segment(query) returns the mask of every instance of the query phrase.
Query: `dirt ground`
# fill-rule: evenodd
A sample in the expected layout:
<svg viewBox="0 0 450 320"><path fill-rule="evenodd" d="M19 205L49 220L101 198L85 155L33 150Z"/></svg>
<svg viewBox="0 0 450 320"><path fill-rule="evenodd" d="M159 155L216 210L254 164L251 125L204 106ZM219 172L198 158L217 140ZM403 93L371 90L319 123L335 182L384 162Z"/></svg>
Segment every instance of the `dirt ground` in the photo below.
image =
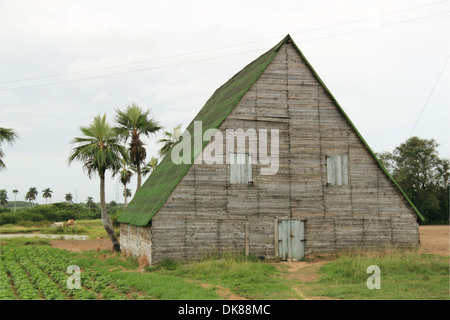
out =
<svg viewBox="0 0 450 320"><path fill-rule="evenodd" d="M424 252L429 253L445 256L450 256L450 232L449 234L450 226L420 226L419 228L421 247Z"/></svg>
<svg viewBox="0 0 450 320"><path fill-rule="evenodd" d="M54 240L50 241L51 246L57 248L61 249L65 249L78 252L88 250L99 250L108 249L112 250L112 244L110 239L97 239L93 240Z"/></svg>

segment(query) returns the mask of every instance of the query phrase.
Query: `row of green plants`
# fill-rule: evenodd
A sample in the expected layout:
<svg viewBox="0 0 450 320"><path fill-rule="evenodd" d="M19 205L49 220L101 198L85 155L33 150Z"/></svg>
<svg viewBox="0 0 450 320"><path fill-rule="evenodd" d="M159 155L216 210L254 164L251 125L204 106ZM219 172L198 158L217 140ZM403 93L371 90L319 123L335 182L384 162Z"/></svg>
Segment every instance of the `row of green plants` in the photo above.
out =
<svg viewBox="0 0 450 320"><path fill-rule="evenodd" d="M16 247L2 246L0 274L0 299L12 300L16 299L27 300L63 300L67 299L84 300L93 300L100 299L111 300L126 299L126 294L130 293L130 287L120 280L114 280L102 272L87 268L81 268L80 277L80 288L70 289L68 285L68 280L71 274L67 273L69 266L77 265L77 261L73 259L68 252L52 248L35 246L31 247Z"/></svg>
<svg viewBox="0 0 450 320"><path fill-rule="evenodd" d="M39 299L38 291L34 288L32 284L29 280L27 273L25 271L15 259L11 252L2 255L2 264L5 266L6 272L11 277L11 283L14 287L18 298L25 300L34 300ZM2 283L2 287L7 287L9 283ZM10 288L9 292L13 290ZM8 278L5 279L8 280Z"/></svg>

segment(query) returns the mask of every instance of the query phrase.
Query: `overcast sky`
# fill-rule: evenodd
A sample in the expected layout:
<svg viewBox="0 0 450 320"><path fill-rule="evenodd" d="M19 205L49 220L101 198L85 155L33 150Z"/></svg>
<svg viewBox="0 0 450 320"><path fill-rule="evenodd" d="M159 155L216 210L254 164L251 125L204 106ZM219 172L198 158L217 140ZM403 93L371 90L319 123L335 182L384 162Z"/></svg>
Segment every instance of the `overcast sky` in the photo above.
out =
<svg viewBox="0 0 450 320"><path fill-rule="evenodd" d="M80 163L67 164L73 138L80 135L79 126L89 124L95 115L104 112L112 123L116 108L123 109L133 102L147 109L168 130L180 122L186 127L215 90L246 65L290 34L299 47L374 151L390 151L412 135L438 140L440 157L449 157L450 63L445 65L450 53L449 41L450 1L426 0L372 1L302 1L249 1L245 0L211 1L99 1L50 1L0 0L0 127L15 128L21 137L13 146L2 145L7 170L0 172L0 188L7 190L10 202L14 200L13 189L19 189L18 200L23 200L28 189L35 186L39 192L38 202L43 204L42 189L49 187L54 191L51 202L63 201L66 193L72 193L76 202L84 202L89 195L99 202L99 178L87 178ZM106 200L123 202L122 189L117 180L107 179ZM158 151L158 135L147 141L148 159ZM129 186L135 194L136 182L134 177Z"/></svg>

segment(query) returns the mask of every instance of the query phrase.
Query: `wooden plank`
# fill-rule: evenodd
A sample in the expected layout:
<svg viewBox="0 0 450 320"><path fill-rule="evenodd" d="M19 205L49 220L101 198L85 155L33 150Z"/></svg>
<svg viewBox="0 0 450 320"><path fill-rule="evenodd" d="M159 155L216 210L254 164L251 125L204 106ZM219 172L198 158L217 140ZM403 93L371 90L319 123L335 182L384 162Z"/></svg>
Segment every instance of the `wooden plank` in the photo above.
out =
<svg viewBox="0 0 450 320"><path fill-rule="evenodd" d="M249 221L246 221L245 224L245 254L247 257L250 253L250 230Z"/></svg>
<svg viewBox="0 0 450 320"><path fill-rule="evenodd" d="M275 257L279 257L280 256L279 245L279 231L278 220L276 217L274 220L274 232L275 236L274 239Z"/></svg>

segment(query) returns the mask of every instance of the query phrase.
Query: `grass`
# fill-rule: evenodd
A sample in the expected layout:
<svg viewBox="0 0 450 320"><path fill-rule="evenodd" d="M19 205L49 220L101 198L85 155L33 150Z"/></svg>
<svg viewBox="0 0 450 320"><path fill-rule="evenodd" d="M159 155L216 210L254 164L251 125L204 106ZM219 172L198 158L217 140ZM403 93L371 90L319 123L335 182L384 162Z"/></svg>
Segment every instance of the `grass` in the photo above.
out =
<svg viewBox="0 0 450 320"><path fill-rule="evenodd" d="M28 246L40 246L44 245L46 246L50 246L49 239L35 237L32 237L28 238L20 238L4 239L0 239L0 245L8 245L13 247Z"/></svg>
<svg viewBox="0 0 450 320"><path fill-rule="evenodd" d="M216 293L214 288L204 288L193 283L186 281L175 276L154 273L118 272L114 272L109 274L113 279L123 281L137 290L145 292L145 298L148 299L175 300L217 300L222 298Z"/></svg>
<svg viewBox="0 0 450 320"><path fill-rule="evenodd" d="M189 264L178 264L166 260L154 268L160 271L152 271L156 273L173 276L184 279L188 279L196 283L225 288L235 295L249 299L288 299L299 298L295 291L291 288L284 277L273 265L261 262L254 257L241 254L234 254L229 253L219 256L213 256L205 257L202 261Z"/></svg>
<svg viewBox="0 0 450 320"><path fill-rule="evenodd" d="M319 281L308 284L308 294L315 296L325 296L340 299L362 299L407 300L418 299L422 300L431 299L450 299L449 286L449 258L445 257L420 253L419 251L401 250L396 249L379 252L362 253L355 255L345 254L333 261L322 266L320 270L321 277ZM367 280L374 272L367 273L367 268L373 264L380 268L381 289L368 289Z"/></svg>

